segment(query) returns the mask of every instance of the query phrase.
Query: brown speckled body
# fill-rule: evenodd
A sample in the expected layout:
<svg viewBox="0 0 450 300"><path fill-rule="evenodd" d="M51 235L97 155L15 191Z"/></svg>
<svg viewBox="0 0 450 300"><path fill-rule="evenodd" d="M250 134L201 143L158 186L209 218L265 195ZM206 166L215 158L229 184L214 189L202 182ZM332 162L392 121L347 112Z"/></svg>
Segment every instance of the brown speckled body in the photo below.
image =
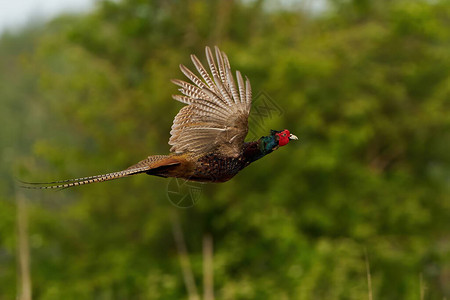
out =
<svg viewBox="0 0 450 300"><path fill-rule="evenodd" d="M196 167L190 180L198 181L202 181L223 182L227 181L233 177L241 170L249 164L249 163L244 160L243 156L236 157L226 157L213 153L211 153L198 159Z"/></svg>
<svg viewBox="0 0 450 300"><path fill-rule="evenodd" d="M202 155L196 155L196 156L188 154L164 156L163 160L172 162L175 161L180 162L177 164L173 164L165 166L163 161L161 161L162 166L148 171L147 174L165 177L174 177L181 178L193 181L210 182L224 182L229 180L233 177L240 171L254 161L255 156L259 151L257 146L257 142L251 142L246 144L245 142L241 155L234 157L227 157L217 153L212 152Z"/></svg>

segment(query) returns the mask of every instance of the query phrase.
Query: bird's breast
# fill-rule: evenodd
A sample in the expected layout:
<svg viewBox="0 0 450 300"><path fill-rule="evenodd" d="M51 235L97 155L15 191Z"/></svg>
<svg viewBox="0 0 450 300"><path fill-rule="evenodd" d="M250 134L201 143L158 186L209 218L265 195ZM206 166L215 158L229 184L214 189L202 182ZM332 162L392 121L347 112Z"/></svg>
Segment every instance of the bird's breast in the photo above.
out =
<svg viewBox="0 0 450 300"><path fill-rule="evenodd" d="M228 180L233 177L248 164L245 162L242 156L234 157L227 157L219 155L212 153L214 154L208 154L199 158L195 164L196 166L193 173L193 180L197 180L213 182L223 182Z"/></svg>

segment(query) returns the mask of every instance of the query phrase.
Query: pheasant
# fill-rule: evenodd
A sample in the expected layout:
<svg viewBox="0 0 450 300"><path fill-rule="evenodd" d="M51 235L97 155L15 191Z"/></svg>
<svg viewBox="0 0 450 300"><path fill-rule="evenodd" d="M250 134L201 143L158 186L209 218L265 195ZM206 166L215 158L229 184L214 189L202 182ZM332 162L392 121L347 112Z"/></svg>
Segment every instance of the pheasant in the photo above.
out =
<svg viewBox="0 0 450 300"><path fill-rule="evenodd" d="M248 119L251 109L252 95L250 82L246 76L245 82L240 72L236 71L236 83L231 71L230 65L227 55L215 46L215 60L210 48L206 47L205 52L210 74L195 55L191 55L191 59L194 65L202 79L182 64L180 66L181 71L191 82L174 79L173 83L178 86L182 95L173 95L174 99L188 105L183 107L175 117L171 130L169 143L172 147L169 155L153 155L124 170L107 174L40 184L29 184L28 188L47 189L59 189L116 179L142 173L163 177L176 177L192 181L207 182L224 182L229 180L245 167L277 149L288 144L290 140L297 140L296 136L290 133L287 129L279 131L271 130L269 135L252 142L243 142L248 132Z"/></svg>

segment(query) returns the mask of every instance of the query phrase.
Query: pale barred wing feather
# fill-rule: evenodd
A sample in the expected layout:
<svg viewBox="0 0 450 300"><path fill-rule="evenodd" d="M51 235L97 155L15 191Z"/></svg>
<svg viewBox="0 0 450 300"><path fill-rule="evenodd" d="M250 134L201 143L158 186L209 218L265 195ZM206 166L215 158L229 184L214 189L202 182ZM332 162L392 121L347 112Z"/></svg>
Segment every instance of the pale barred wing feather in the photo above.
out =
<svg viewBox="0 0 450 300"><path fill-rule="evenodd" d="M193 83L177 80L171 81L180 87L179 91L184 95L174 95L173 99L189 105L180 110L173 122L169 144L172 145L171 152L179 153L186 152L199 152L203 153L216 150L225 155L236 156L240 154L241 148L248 131L248 118L251 107L251 86L247 77L245 82L238 70L236 73L237 85L233 77L229 61L225 53L221 52L218 47L215 47L215 60L210 48L206 47L206 56L209 68L209 73L195 55L191 55L192 61L198 72L200 77L183 65L180 65L181 72Z"/></svg>

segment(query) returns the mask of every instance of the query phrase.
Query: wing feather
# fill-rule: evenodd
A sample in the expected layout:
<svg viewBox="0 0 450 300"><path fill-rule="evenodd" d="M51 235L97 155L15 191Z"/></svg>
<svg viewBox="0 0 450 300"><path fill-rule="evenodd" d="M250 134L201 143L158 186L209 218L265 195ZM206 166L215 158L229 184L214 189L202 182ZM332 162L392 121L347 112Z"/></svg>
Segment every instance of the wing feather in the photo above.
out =
<svg viewBox="0 0 450 300"><path fill-rule="evenodd" d="M252 92L250 82L248 78L246 76L246 97L245 99L248 109L250 109L252 100Z"/></svg>
<svg viewBox="0 0 450 300"><path fill-rule="evenodd" d="M199 73L205 81L208 86L212 89L216 88L215 87L214 83L210 77L208 73L203 66L200 61L195 55L191 55L191 59L194 65L198 71Z"/></svg>
<svg viewBox="0 0 450 300"><path fill-rule="evenodd" d="M240 98L240 102L243 104L247 103L246 102L246 95L244 82L241 73L238 71L236 71L236 75L238 83Z"/></svg>
<svg viewBox="0 0 450 300"><path fill-rule="evenodd" d="M179 91L184 95L173 95L174 99L186 104L175 117L172 127L170 140L171 152L180 153L184 152L205 153L212 151L218 151L224 155L235 156L240 154L245 137L248 131L248 118L251 107L251 89L250 82L247 77L245 83L240 72L236 71L237 85L233 77L228 57L215 46L215 60L210 48L206 47L205 52L210 74L195 55L191 55L191 59L200 77L183 65L180 66L181 71L192 83L176 79L171 81L180 87Z"/></svg>
<svg viewBox="0 0 450 300"><path fill-rule="evenodd" d="M201 89L205 88L206 86L195 74L186 67L184 65L180 64L180 66L179 66L184 75L188 78L196 85Z"/></svg>
<svg viewBox="0 0 450 300"><path fill-rule="evenodd" d="M223 58L221 52L217 46L215 46L215 52L218 64L219 73L221 81L221 82L226 83L227 81L225 77L225 70Z"/></svg>
<svg viewBox="0 0 450 300"><path fill-rule="evenodd" d="M207 61L209 65L213 78L215 77L219 77L212 53L209 47L206 47L205 50Z"/></svg>
<svg viewBox="0 0 450 300"><path fill-rule="evenodd" d="M217 115L217 117L222 118L228 118L228 115L225 109L224 111L223 108L217 105L213 102L209 102L191 98L187 96L176 95L172 95L173 99L186 104L196 104L197 107L210 114Z"/></svg>
<svg viewBox="0 0 450 300"><path fill-rule="evenodd" d="M227 78L227 82L232 95L235 103L236 104L240 103L239 94L237 90L236 84L232 75L232 74L228 60L228 59L225 53L223 53L223 54L225 61L225 69Z"/></svg>

